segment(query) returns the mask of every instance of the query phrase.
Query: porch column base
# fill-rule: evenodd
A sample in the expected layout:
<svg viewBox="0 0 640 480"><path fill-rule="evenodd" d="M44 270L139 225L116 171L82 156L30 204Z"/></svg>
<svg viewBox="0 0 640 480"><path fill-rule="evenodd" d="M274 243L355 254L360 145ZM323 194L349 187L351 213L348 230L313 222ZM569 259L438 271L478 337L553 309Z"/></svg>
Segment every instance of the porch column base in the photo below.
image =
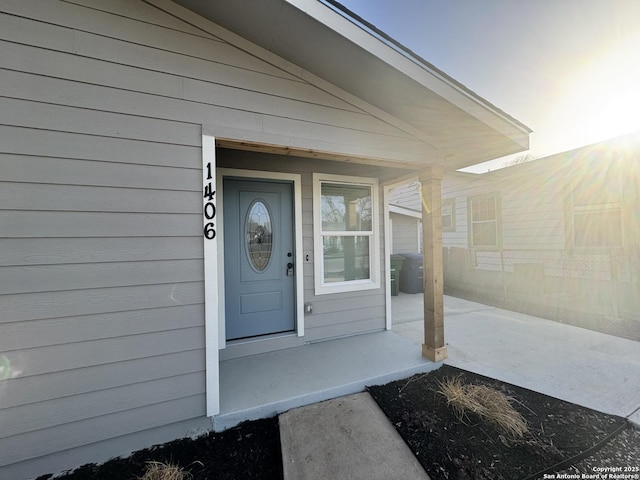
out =
<svg viewBox="0 0 640 480"><path fill-rule="evenodd" d="M443 360L447 358L447 347L434 348L429 346L425 344L422 344L422 356L434 362L438 362Z"/></svg>

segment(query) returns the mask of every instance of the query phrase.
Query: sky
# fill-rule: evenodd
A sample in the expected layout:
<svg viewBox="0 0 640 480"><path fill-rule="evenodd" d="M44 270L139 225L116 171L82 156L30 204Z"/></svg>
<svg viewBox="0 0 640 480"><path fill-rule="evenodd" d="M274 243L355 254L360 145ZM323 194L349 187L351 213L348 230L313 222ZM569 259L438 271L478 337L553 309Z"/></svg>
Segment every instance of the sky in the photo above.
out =
<svg viewBox="0 0 640 480"><path fill-rule="evenodd" d="M529 155L538 158L640 130L640 0L339 0L342 4L476 93L532 129ZM471 168L478 173L498 168L515 156L511 156Z"/></svg>

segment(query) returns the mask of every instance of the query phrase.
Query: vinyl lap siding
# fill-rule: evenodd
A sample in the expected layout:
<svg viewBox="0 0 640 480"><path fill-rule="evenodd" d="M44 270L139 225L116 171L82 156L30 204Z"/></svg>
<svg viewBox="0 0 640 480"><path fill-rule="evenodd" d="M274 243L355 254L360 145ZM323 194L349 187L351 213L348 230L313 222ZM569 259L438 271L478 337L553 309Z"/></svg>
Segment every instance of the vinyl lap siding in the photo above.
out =
<svg viewBox="0 0 640 480"><path fill-rule="evenodd" d="M481 270L513 272L516 264L543 263L546 275L562 276L566 273L567 261L563 253L565 245L564 216L564 183L543 174L538 178L533 176L517 179L509 178L505 179L499 178L492 181L466 176L451 176L444 179L443 186L443 198L456 198L456 232L443 232L444 247L468 248L468 223L467 198L475 195L498 192L501 197L502 251L487 251L477 248L473 257L476 261L475 267Z"/></svg>
<svg viewBox="0 0 640 480"><path fill-rule="evenodd" d="M1 409L0 442L0 470L4 478L20 478L32 471L26 461L71 448L119 437L118 444L103 442L101 456L127 452L126 436L161 428L144 442L161 440L165 426L204 416L204 346L200 174L200 124L167 118L162 111L131 114L144 95L127 91L131 111L118 107L118 96L125 91L111 88L108 82L137 83L139 87L153 90L153 76L142 82L143 72L55 50L73 49L74 30L2 13L0 18L2 41L0 159L0 357L9 370L0 384ZM74 9L78 26L92 14L108 25L118 18L62 3L45 2L4 2L2 6L21 16L34 12L55 22L59 9ZM96 83L92 84L51 78L61 74ZM41 473L54 467L40 460ZM101 105L90 96L104 97ZM185 435L188 427L182 426L178 435Z"/></svg>
<svg viewBox="0 0 640 480"><path fill-rule="evenodd" d="M3 81L18 91L23 98L52 102L51 92L66 105L80 105L85 108L218 126L218 131L231 138L241 131L243 140L287 140L286 145L341 151L348 154L382 155L413 160L418 157L423 145L406 134L376 119L328 93L305 82L286 72L194 27L188 33L65 3L34 0L26 5L20 1L8 2L6 8L16 16L4 16L1 21L8 26L0 35L20 44L2 44L5 65L13 72L3 72ZM146 5L131 3L128 11L135 12ZM109 9L108 2L90 2L103 4L100 8ZM44 65L47 77L41 77Z"/></svg>
<svg viewBox="0 0 640 480"><path fill-rule="evenodd" d="M324 295L315 295L313 263L305 264L304 279L305 302L311 302L314 306L313 314L305 316L305 340L310 342L380 330L385 328L386 315L384 287L384 281L381 280L381 288L370 290ZM382 237L384 231L382 217L382 202L379 206L380 228L379 254L381 259L384 259L384 243ZM313 245L313 234L312 236L303 239L303 243ZM385 279L384 266L384 261L380 261L381 267L380 278ZM308 187L312 190L312 184Z"/></svg>
<svg viewBox="0 0 640 480"><path fill-rule="evenodd" d="M532 179L520 182L503 182L502 191L502 220L503 242L504 249L529 250L543 249L550 250L564 249L565 244L564 225L564 191L561 185L544 181L532 185Z"/></svg>
<svg viewBox="0 0 640 480"><path fill-rule="evenodd" d="M421 211L422 207L420 197L420 184L417 180L412 182L408 183L392 189L390 193L389 204L411 209L417 211Z"/></svg>
<svg viewBox="0 0 640 480"><path fill-rule="evenodd" d="M53 23L62 18L61 11L72 9L78 16L72 21L86 29L91 19L108 24L111 16L68 4L49 2L6 2L1 6L10 12L0 16L2 42L0 156L0 351L11 372L1 386L0 466L9 478L18 478L30 471L28 460L39 458L41 471L46 471L48 454L98 442L107 456L126 452L127 436L204 416L204 373L202 241L200 234L200 125L154 112L135 112L119 107L119 96L126 95L134 109L143 94L122 90L125 85L153 89L153 78L143 83L140 69L127 69L82 55L77 46L79 32Z"/></svg>
<svg viewBox="0 0 640 480"><path fill-rule="evenodd" d="M419 239L419 220L415 218L391 213L390 217L393 223L392 228L393 241L392 242L392 254L413 253L417 253L420 251L420 247L418 243Z"/></svg>
<svg viewBox="0 0 640 480"><path fill-rule="evenodd" d="M0 385L0 477L19 478L93 461L187 434L189 428L203 424L205 412L203 253L201 231L201 142L202 124L231 137L274 143L285 138L291 146L412 160L419 157L423 145L399 130L276 66L229 44L223 38L189 24L149 3L118 0L55 1L51 0L5 0L0 6L0 325L0 356L6 365ZM367 305L353 312L351 326L341 331L371 329L371 315L383 326L385 301L379 291L360 301L347 296L318 304L317 325L308 325L311 337L339 332L338 319L354 304ZM313 237L305 234L305 251ZM49 455L70 450L55 459Z"/></svg>
<svg viewBox="0 0 640 480"><path fill-rule="evenodd" d="M467 198L474 195L491 192L492 191L498 191L498 187L489 182L466 176L453 175L445 175L442 184L442 199L454 199L455 205L455 230L452 232L443 232L443 247L454 247L467 249L469 244L468 233L468 217Z"/></svg>
<svg viewBox="0 0 640 480"><path fill-rule="evenodd" d="M0 428L0 465L16 464L3 470L8 478L21 478L21 462L64 450L204 416L204 365L202 243L200 232L200 128L195 125L105 114L78 108L60 107L28 100L2 99L3 125L0 129L0 313L0 354L10 370L0 386L3 422ZM122 446L111 445L108 455L123 453ZM3 82L3 94L10 94L10 85ZM128 139L128 124L137 126Z"/></svg>

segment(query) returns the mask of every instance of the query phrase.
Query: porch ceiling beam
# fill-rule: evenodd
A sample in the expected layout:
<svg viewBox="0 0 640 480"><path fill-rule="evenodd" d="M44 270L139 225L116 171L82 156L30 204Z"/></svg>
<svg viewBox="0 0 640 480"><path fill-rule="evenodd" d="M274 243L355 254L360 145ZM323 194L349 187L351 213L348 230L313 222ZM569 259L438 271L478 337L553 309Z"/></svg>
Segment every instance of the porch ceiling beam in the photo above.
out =
<svg viewBox="0 0 640 480"><path fill-rule="evenodd" d="M389 167L397 169L406 169L412 171L419 167L419 164L400 160L394 160L386 158L363 157L324 151L309 148L307 149L285 146L228 139L216 137L216 146L223 148L256 152L322 160L337 161L347 163L359 164L382 167ZM415 172L411 176L416 177Z"/></svg>
<svg viewBox="0 0 640 480"><path fill-rule="evenodd" d="M424 342L422 346L422 355L432 361L440 361L448 357L444 339L443 269L442 242L441 193L441 183L444 173L442 167L431 167L421 172L419 178L421 186L422 209L423 247L424 315Z"/></svg>

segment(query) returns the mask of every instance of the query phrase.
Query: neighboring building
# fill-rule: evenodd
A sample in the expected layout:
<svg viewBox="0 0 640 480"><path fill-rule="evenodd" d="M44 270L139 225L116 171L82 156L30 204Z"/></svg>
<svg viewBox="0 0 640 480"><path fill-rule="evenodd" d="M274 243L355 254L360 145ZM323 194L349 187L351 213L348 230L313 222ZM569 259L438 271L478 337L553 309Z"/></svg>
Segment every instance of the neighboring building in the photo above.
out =
<svg viewBox="0 0 640 480"><path fill-rule="evenodd" d="M422 213L421 209L408 208L395 205L389 205L390 226L392 235L391 242L391 254L416 253L422 253ZM419 182L414 182L408 187L419 187Z"/></svg>
<svg viewBox="0 0 640 480"><path fill-rule="evenodd" d="M479 175L459 172L447 174L442 183L442 224L446 291L472 294L495 300L512 300L550 314L577 312L600 315L638 318L640 261L640 134L633 134ZM414 209L419 200L419 185L410 182L391 193L391 211L398 205Z"/></svg>
<svg viewBox="0 0 640 480"><path fill-rule="evenodd" d="M220 412L220 367L238 357L388 329L390 304L385 190L399 179L417 174L433 194L427 205L437 214L424 217L436 242L441 172L527 149L529 129L436 69L323 3L313 0L178 0L8 0L0 5L0 477L18 479L73 467L213 427ZM433 301L433 331L425 331L424 355L438 362L446 353L442 335L442 302ZM441 298L441 244L424 249L436 260L425 295Z"/></svg>

